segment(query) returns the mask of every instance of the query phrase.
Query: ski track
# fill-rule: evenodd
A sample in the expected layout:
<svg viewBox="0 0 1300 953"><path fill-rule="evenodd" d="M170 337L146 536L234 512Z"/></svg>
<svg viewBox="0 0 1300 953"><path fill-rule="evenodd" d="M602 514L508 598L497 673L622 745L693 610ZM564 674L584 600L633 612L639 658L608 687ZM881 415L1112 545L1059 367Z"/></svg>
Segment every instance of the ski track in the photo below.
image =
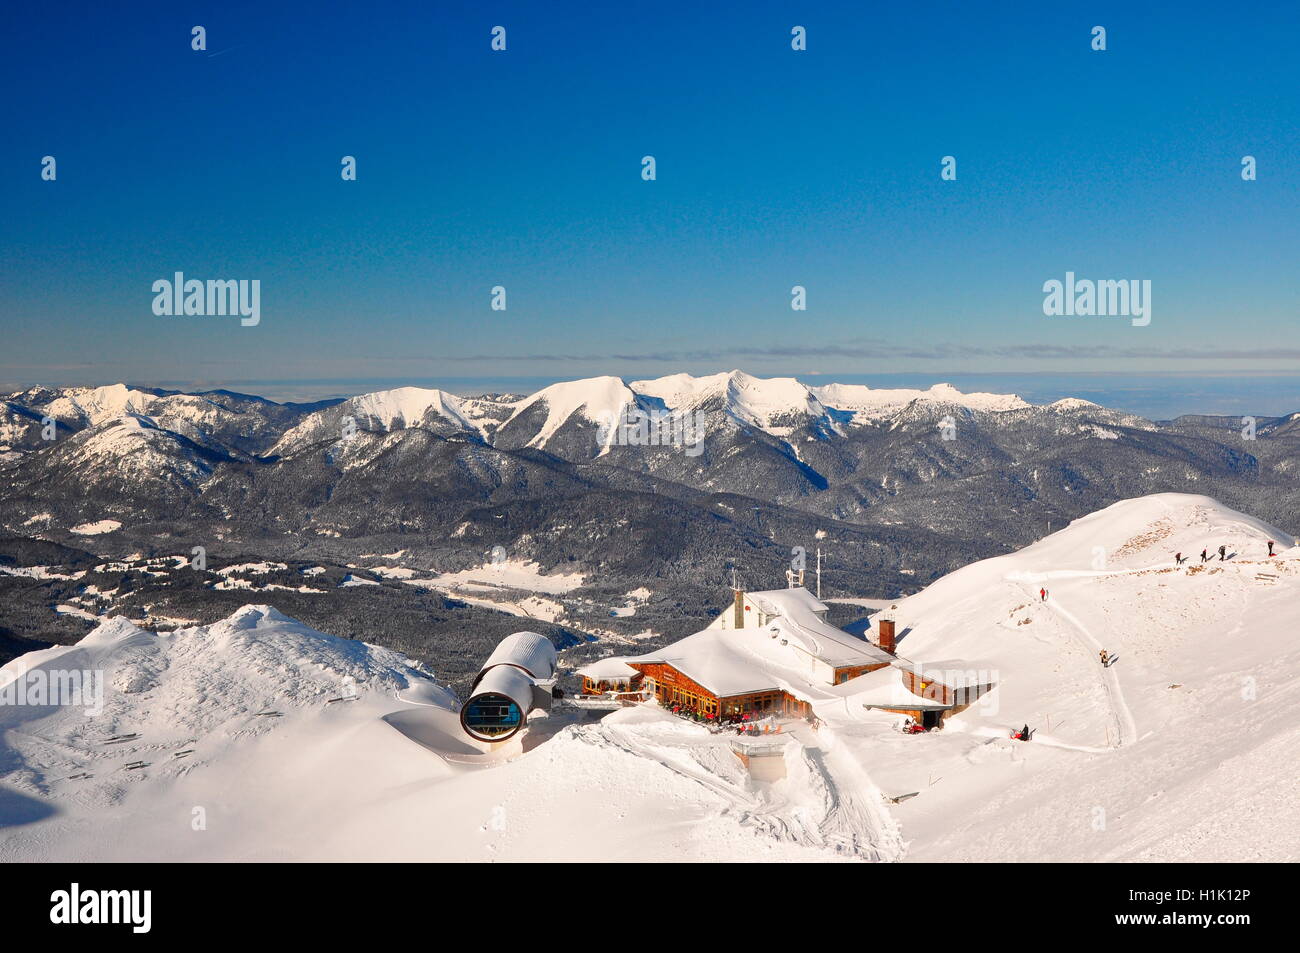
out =
<svg viewBox="0 0 1300 953"><path fill-rule="evenodd" d="M1117 673L1112 667L1101 666L1101 680L1106 692L1116 733L1116 747L1134 744L1139 739L1136 723L1124 697ZM1080 641L1092 655L1099 656L1104 647L1081 621L1058 601L1050 592L1045 604L1072 626ZM1052 573L1035 574L1013 573L1007 577L1009 581L1021 584L1038 582L1045 577L1052 577ZM1112 575L1146 570L1120 570L1115 572L1101 571L1080 575ZM1030 590L1031 599L1038 595Z"/></svg>
<svg viewBox="0 0 1300 953"><path fill-rule="evenodd" d="M798 741L798 761L786 781L756 789L746 784L737 784L709 769L699 756L713 752L729 759L736 757L730 750L715 746L703 749L688 749L649 741L626 729L602 726L583 734L584 740L597 745L610 745L632 755L651 760L707 789L727 805L724 811L736 811L740 823L773 838L831 851L841 856L879 862L898 861L905 849L897 822L884 807L881 792L851 759Z"/></svg>

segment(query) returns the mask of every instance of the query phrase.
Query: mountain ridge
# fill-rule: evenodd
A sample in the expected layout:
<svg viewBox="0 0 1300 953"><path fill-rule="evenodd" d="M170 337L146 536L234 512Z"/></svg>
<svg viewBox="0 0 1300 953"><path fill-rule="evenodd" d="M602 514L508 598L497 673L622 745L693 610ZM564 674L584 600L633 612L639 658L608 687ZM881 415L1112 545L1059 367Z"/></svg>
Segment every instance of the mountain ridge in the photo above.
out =
<svg viewBox="0 0 1300 953"><path fill-rule="evenodd" d="M301 561L329 567L390 566L423 575L470 571L501 554L551 573L583 572L589 583L564 598L559 622L589 633L645 631L636 618L599 619L602 605L643 587L673 605L671 635L704 612L716 584L735 568L768 586L780 585L798 547L810 562L820 545L826 592L897 598L960 566L1031 543L1045 532L1120 499L1194 489L1295 532L1300 500L1300 420L1262 419L1254 441L1219 420L1155 421L1074 398L1036 406L1014 395L962 394L940 384L922 391L805 385L790 378L767 380L735 371L700 377L679 374L628 383L612 376L564 383L531 394L461 397L436 388L398 388L331 402L293 405L215 391L193 396L135 388L33 389L8 396L0 420L0 533L20 552L36 552L37 543L92 550L103 561L185 557L200 546L214 562ZM226 603L202 574L189 582L131 572L116 598L140 612L208 620ZM0 636L40 639L44 620L77 594L69 582L0 574L9 609L0 616ZM423 638L414 621L425 608L407 587L386 586L366 597L355 588L309 598L349 610L367 600L391 615L393 599L410 609L405 640ZM684 415L703 437L691 446L653 428ZM51 441L42 439L49 408L68 408ZM57 614L59 638L78 625L76 615ZM608 426L621 413L641 422L624 431Z"/></svg>

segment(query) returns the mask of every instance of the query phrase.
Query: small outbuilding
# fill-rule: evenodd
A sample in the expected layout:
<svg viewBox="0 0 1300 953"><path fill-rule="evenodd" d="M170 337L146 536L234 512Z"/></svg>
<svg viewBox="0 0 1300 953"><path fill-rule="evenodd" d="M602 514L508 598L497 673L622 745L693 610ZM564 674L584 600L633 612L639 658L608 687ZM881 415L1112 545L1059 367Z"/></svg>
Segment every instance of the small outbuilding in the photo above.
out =
<svg viewBox="0 0 1300 953"><path fill-rule="evenodd" d="M640 690L644 674L618 658L604 658L576 669L576 674L582 678L583 684L582 690L584 695L604 695L610 693L634 693Z"/></svg>

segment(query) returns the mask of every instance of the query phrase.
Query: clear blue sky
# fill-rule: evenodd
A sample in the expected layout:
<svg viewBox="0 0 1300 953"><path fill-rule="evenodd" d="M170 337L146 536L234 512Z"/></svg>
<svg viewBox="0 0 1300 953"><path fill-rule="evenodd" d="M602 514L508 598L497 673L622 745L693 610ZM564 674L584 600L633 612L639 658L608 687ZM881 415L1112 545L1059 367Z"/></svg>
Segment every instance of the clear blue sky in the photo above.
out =
<svg viewBox="0 0 1300 953"><path fill-rule="evenodd" d="M8 4L0 15L0 323L0 384L127 381L239 386L243 381L408 381L500 377L642 376L744 367L753 373L840 376L906 372L941 380L963 374L1300 375L1300 7L1293 2L1226 5L1187 3L456 3L263 3ZM151 283L178 270L190 277L260 279L263 321L253 329L223 317L155 317ZM1069 270L1082 277L1151 279L1153 320L1044 317L1042 283ZM792 285L807 286L808 311L790 311ZM357 156L358 181L340 180L341 156ZM507 287L509 311L490 310L489 290ZM507 52L490 51L490 28L507 27ZM808 51L791 51L790 28L807 27ZM658 181L641 181L640 158L657 157ZM957 157L958 181L940 180L942 156ZM1242 182L1239 162L1256 155L1259 180ZM207 28L207 52L190 50L190 28ZM57 181L40 180L43 155L57 157ZM1106 26L1108 50L1092 52L1090 30Z"/></svg>

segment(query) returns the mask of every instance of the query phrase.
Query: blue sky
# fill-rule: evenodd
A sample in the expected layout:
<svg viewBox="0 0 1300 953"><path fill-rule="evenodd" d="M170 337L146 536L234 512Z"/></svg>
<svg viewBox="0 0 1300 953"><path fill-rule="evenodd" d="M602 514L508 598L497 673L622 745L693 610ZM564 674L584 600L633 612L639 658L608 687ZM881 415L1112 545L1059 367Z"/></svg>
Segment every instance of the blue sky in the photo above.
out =
<svg viewBox="0 0 1300 953"><path fill-rule="evenodd" d="M741 368L763 375L1035 375L1061 383L1080 376L1223 381L1300 376L1300 67L1293 46L1300 20L1296 4L954 3L540 4L144 4L10 4L1 15L0 188L0 384L136 382L212 386L266 381L304 395L348 390L347 382L653 375ZM251 329L228 317L155 317L151 283L179 271L190 277L260 279L263 320ZM1042 282L1066 275L1152 281L1152 324L1134 328L1125 317L1045 317ZM1257 157L1258 181L1241 181L1241 156ZM789 49L794 24L808 28L808 51ZM790 288L807 287L808 311L790 310ZM507 287L508 311L489 309L492 286ZM341 156L357 157L358 181L340 179ZM208 51L190 50L190 28L205 25ZM506 26L508 51L490 50L490 29ZM658 181L641 180L640 158L656 156ZM957 157L957 181L940 180L942 156ZM43 155L56 156L58 180L41 181ZM1090 30L1105 25L1108 50L1092 52Z"/></svg>

